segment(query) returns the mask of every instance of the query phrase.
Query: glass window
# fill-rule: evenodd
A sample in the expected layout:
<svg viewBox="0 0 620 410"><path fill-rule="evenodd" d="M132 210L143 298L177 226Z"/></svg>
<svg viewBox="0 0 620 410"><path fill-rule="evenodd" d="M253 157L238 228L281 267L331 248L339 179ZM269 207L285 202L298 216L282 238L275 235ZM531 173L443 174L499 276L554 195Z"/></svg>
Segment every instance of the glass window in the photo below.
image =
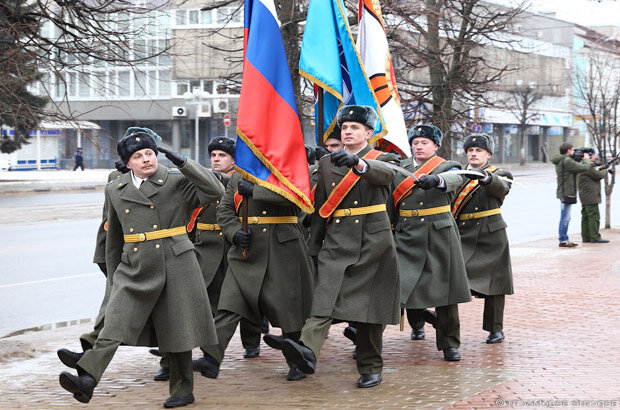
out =
<svg viewBox="0 0 620 410"><path fill-rule="evenodd" d="M199 22L199 10L190 10L189 13L189 24L193 25L197 25Z"/></svg>
<svg viewBox="0 0 620 410"><path fill-rule="evenodd" d="M108 76L108 72L100 72L92 76L93 82L93 95L96 97L104 97L108 88L108 82L107 80Z"/></svg>
<svg viewBox="0 0 620 410"><path fill-rule="evenodd" d="M165 40L161 39L160 41L159 39L159 47L158 51L161 51L162 53L158 58L159 65L162 66L170 66L171 62L170 61L170 55L168 51L170 46L169 41L171 40L167 39Z"/></svg>
<svg viewBox="0 0 620 410"><path fill-rule="evenodd" d="M134 95L137 96L144 96L147 92L147 80L146 73L139 71L134 71L135 80L134 87Z"/></svg>
<svg viewBox="0 0 620 410"><path fill-rule="evenodd" d="M135 40L134 42L134 46L133 50L134 54L134 59L137 60L143 60L146 56L146 44L145 40ZM139 61L136 63L141 64L145 64L145 61Z"/></svg>
<svg viewBox="0 0 620 410"><path fill-rule="evenodd" d="M152 96L157 95L157 72L155 71L147 71L146 74L146 81L148 85L147 90L146 89L147 94Z"/></svg>
<svg viewBox="0 0 620 410"><path fill-rule="evenodd" d="M68 79L67 83L68 89L68 95L71 96L76 96L77 94L77 74L75 73L68 73Z"/></svg>
<svg viewBox="0 0 620 410"><path fill-rule="evenodd" d="M65 90L66 92L65 85L65 78L61 75L59 75L55 77L55 93L54 93L56 97L63 98L65 95Z"/></svg>
<svg viewBox="0 0 620 410"><path fill-rule="evenodd" d="M176 95L179 96L183 96L184 93L188 91L189 91L189 84L184 82L177 82L176 85Z"/></svg>
<svg viewBox="0 0 620 410"><path fill-rule="evenodd" d="M214 81L212 80L204 80L203 83L203 90L211 94L213 94L213 89Z"/></svg>
<svg viewBox="0 0 620 410"><path fill-rule="evenodd" d="M130 71L120 71L118 72L119 84L119 90L118 95L121 96L127 96L131 95L130 84Z"/></svg>
<svg viewBox="0 0 620 410"><path fill-rule="evenodd" d="M90 74L86 73L81 73L79 76L78 93L80 97L90 97Z"/></svg>
<svg viewBox="0 0 620 410"><path fill-rule="evenodd" d="M157 33L160 35L165 35L167 34L170 27L170 14L166 11L159 11L157 15L158 17Z"/></svg>
<svg viewBox="0 0 620 410"><path fill-rule="evenodd" d="M176 25L182 26L187 24L186 19L186 10L176 10L175 17L176 17L175 20Z"/></svg>
<svg viewBox="0 0 620 410"><path fill-rule="evenodd" d="M202 10L200 15L201 19L200 23L206 25L208 24L212 24L212 10Z"/></svg>
<svg viewBox="0 0 620 410"><path fill-rule="evenodd" d="M163 96L170 96L171 92L170 91L171 82L170 77L170 71L166 70L162 70L160 71L159 72L159 80L158 82L159 86L159 90L158 95Z"/></svg>

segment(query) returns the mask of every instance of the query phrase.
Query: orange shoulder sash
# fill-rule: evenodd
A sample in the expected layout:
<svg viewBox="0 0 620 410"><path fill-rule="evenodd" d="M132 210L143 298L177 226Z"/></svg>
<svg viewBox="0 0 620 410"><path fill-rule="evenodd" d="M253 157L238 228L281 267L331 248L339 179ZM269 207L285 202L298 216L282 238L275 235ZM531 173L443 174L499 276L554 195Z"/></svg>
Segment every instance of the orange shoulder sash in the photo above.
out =
<svg viewBox="0 0 620 410"><path fill-rule="evenodd" d="M393 195L393 199L395 208L398 208L398 203L407 196L411 193L416 181L411 177L406 177L395 189ZM446 160L438 156L433 156L418 169L414 174L417 178L429 174L440 165L446 161Z"/></svg>

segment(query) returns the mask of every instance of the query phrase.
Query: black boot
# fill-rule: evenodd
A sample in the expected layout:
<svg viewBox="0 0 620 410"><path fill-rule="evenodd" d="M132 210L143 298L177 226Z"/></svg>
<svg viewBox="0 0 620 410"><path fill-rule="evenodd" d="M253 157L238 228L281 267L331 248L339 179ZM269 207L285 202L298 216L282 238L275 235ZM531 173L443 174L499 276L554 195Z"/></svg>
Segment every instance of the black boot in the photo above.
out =
<svg viewBox="0 0 620 410"><path fill-rule="evenodd" d="M68 350L68 349L58 349L57 354L61 362L68 367L75 369L78 361L83 357L83 353L79 353Z"/></svg>
<svg viewBox="0 0 620 410"><path fill-rule="evenodd" d="M217 378L219 372L220 364L214 358L209 355L205 353L204 357L194 360L193 361L193 370L200 372L202 376L209 378Z"/></svg>
<svg viewBox="0 0 620 410"><path fill-rule="evenodd" d="M316 358L311 349L290 339L284 338L282 351L286 359L290 362L295 364L304 374L312 374L315 372L316 362Z"/></svg>
<svg viewBox="0 0 620 410"><path fill-rule="evenodd" d="M76 376L68 372L62 372L59 377L60 386L74 395L72 396L77 400L83 403L88 403L92 397L94 389L97 384L95 379L87 373L85 373L79 376Z"/></svg>

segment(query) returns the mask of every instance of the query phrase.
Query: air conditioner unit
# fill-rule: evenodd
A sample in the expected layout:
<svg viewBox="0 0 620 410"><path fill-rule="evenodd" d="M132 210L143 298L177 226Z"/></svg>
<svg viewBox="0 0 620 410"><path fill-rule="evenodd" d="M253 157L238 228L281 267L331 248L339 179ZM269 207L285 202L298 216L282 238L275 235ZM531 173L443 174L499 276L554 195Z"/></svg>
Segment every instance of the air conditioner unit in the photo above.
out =
<svg viewBox="0 0 620 410"><path fill-rule="evenodd" d="M228 113L229 111L229 104L228 99L214 99L212 109L214 113Z"/></svg>
<svg viewBox="0 0 620 410"><path fill-rule="evenodd" d="M186 107L182 106L176 106L172 107L172 117L187 117L188 115L188 113Z"/></svg>
<svg viewBox="0 0 620 410"><path fill-rule="evenodd" d="M211 105L207 103L206 104L197 106L198 112L197 116L200 118L204 118L211 117L212 113L211 112Z"/></svg>

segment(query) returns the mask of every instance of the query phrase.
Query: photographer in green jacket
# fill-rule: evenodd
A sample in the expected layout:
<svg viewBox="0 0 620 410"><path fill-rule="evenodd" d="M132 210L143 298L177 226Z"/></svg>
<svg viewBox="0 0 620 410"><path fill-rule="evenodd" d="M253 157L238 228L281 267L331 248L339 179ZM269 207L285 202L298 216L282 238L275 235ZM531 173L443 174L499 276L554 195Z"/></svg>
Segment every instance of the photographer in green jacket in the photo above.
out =
<svg viewBox="0 0 620 410"><path fill-rule="evenodd" d="M582 217L581 224L582 228L581 233L583 243L607 243L610 241L602 239L599 232L600 222L599 203L601 203L601 181L607 172L607 168L592 165L586 172L580 173L577 177L577 184L579 195L579 199L582 205L581 213ZM596 163L599 158L595 153L591 159Z"/></svg>
<svg viewBox="0 0 620 410"><path fill-rule="evenodd" d="M559 247L574 247L578 245L569 241L567 233L570 220L570 215L571 205L576 203L577 182L576 181L577 174L585 172L591 167L591 162L588 153L584 153L582 161L577 161L573 158L574 150L572 143L564 142L559 147L560 154L554 156L550 161L555 165L557 180L557 187L556 196L561 202L561 213L559 225Z"/></svg>

